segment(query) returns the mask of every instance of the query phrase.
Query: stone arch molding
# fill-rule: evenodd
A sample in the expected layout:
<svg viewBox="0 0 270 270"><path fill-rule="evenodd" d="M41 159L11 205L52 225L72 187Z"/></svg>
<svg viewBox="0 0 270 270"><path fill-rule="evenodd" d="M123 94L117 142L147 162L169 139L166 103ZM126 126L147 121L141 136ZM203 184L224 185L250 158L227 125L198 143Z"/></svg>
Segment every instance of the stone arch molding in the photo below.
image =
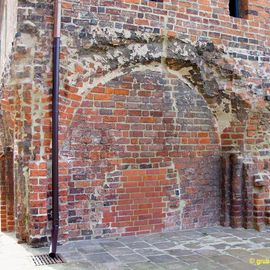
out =
<svg viewBox="0 0 270 270"><path fill-rule="evenodd" d="M141 33L108 29L91 28L87 29L83 28L77 36L70 37L64 36L63 43L62 80L62 101L66 106L71 94L76 96L76 100L81 104L91 89L97 86L129 72L146 68L151 69L162 69L175 75L182 79L185 83L194 88L203 96L217 121L220 133L227 127L229 127L231 122L236 119L241 121L246 120L248 116L247 109L249 105L237 95L232 86L233 80L240 78L230 68L226 68L226 53L221 49L216 48L213 44L206 41L200 42L194 45L187 41L176 38L170 38ZM62 129L64 134L67 132L72 120L80 106L80 104L74 111L72 116L64 122L68 125Z"/></svg>

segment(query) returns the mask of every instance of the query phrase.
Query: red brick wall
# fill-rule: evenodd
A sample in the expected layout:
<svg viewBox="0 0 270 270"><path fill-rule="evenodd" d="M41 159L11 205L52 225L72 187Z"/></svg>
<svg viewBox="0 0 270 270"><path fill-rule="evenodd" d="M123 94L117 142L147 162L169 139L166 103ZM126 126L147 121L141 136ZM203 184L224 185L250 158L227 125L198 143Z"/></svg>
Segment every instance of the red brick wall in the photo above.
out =
<svg viewBox="0 0 270 270"><path fill-rule="evenodd" d="M0 208L1 206L0 215L1 220L0 223L1 227L1 231L5 231L9 232L14 231L14 185L13 180L14 182L13 175L13 153L9 151L6 151L5 155L2 155L0 161L1 162L0 167L0 173L1 171L0 180Z"/></svg>
<svg viewBox="0 0 270 270"><path fill-rule="evenodd" d="M248 1L248 15L243 19L229 17L228 1L204 1L167 0L161 3L145 0L123 0L81 1L63 0L61 68L60 115L60 133L61 155L60 181L61 239L82 238L154 231L158 229L187 228L212 225L218 223L221 200L219 185L221 179L220 158L230 156L232 152L236 152L245 159L251 158L261 171L259 160L269 160L269 114L265 94L269 92L269 22L268 1ZM7 67L1 88L1 109L7 132L14 139L11 143L14 148L14 178L16 194L16 228L19 237L33 243L46 241L50 228L47 213L51 200L51 97L52 23L53 1L39 1L35 2L19 1L18 16L18 28L10 63ZM161 216L156 224L151 224L154 219L153 205L148 204L148 217L144 221L145 225L138 225L141 217L136 214L140 205L133 196L146 196L145 190L137 188L151 170L155 170L158 179L152 181L150 187L155 190L153 197L163 204L158 211ZM124 174L132 170L143 177L136 182L135 192L128 192L124 184L134 183ZM241 203L253 197L253 176L247 180L248 191ZM125 196L130 197L127 204L135 208L124 213L117 209L123 202ZM231 221L235 216L241 226L244 222L231 210L225 211ZM254 213L248 208L248 224L252 223ZM230 186L225 180L221 191L226 193ZM232 207L230 198L221 204ZM119 219L127 219L128 225L119 224ZM175 189L181 189L180 198L175 196ZM154 134L148 141L145 133Z"/></svg>
<svg viewBox="0 0 270 270"><path fill-rule="evenodd" d="M78 110L61 154L70 161L70 169L69 173L73 180L69 182L69 194L68 198L70 233L73 237L83 237L89 233L95 236L110 235L126 235L161 231L162 229L183 228L189 228L217 224L219 217L219 190L220 148L215 119L201 96L180 79L165 72L147 70L135 72L112 79L109 83L93 88L82 103L82 107ZM176 196L176 189L180 189L180 197Z"/></svg>

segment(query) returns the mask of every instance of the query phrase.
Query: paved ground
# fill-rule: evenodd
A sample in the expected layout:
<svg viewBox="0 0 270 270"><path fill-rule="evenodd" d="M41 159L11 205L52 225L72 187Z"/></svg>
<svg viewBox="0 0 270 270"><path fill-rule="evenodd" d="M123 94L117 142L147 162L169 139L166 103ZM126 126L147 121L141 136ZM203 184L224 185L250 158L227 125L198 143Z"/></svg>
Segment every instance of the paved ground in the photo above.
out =
<svg viewBox="0 0 270 270"><path fill-rule="evenodd" d="M48 266L34 266L30 258L32 254L44 254L48 252L48 248L36 249L29 248L25 245L17 245L14 237L10 234L0 234L0 267L4 266L8 269L13 270L28 270L32 269L45 270L49 269L82 270L86 269L101 270L160 270L164 269L169 270L187 270L196 269L209 270L216 269L220 270L227 269L243 270L256 269L270 269L270 232L266 232L260 233L253 230L235 229L219 227L212 228L172 232L136 237L128 237L112 240L98 240L69 242L59 248L59 252L64 258L67 263Z"/></svg>

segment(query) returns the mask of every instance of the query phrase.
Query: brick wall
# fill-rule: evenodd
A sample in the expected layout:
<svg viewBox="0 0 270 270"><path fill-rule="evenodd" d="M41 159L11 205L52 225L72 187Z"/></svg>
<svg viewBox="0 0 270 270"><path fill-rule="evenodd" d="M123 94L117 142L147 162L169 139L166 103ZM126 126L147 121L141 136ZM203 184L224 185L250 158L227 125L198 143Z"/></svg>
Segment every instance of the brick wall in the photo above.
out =
<svg viewBox="0 0 270 270"><path fill-rule="evenodd" d="M160 231L165 228L189 228L216 224L219 219L219 166L220 146L214 118L206 103L198 93L180 80L176 76L165 71L154 71L150 70L134 72L113 79L105 85L101 84L90 91L75 116L62 153L70 162L70 171L69 194L68 198L69 214L68 222L74 230L72 236L83 237L85 233L100 236L105 234L116 235L125 235ZM180 194L176 196L176 190L180 190Z"/></svg>
<svg viewBox="0 0 270 270"><path fill-rule="evenodd" d="M252 226L262 222L263 217L256 223L253 197L256 192L253 175L268 169L269 153L269 104L265 99L269 86L269 1L249 1L245 18L234 18L229 16L229 1L183 1L165 0L161 3L146 0L92 1L67 1L63 1L61 67L60 112L60 185L61 239L85 238L144 233L161 230L179 228L189 228L217 224L220 217L224 225L243 226ZM15 186L24 186L23 190L16 189L17 208L16 219L18 235L23 239L34 244L46 241L50 226L47 216L51 198L51 113L52 1L19 1L18 14L18 31L12 53L10 71L5 74L1 103L2 118L7 131L5 137L13 137ZM140 204L139 197L147 198L145 204ZM269 196L263 190L266 202ZM235 202L234 195L242 198ZM252 160L254 166L245 165ZM245 176L251 170L251 178ZM178 188L181 196L175 195Z"/></svg>
<svg viewBox="0 0 270 270"><path fill-rule="evenodd" d="M5 154L1 156L1 161L0 159L1 164L0 166L1 172L0 181L1 179L0 186L0 195L1 219L0 223L1 227L1 231L6 231L10 232L14 230L14 194L13 171L13 153L8 148L6 152L5 150Z"/></svg>

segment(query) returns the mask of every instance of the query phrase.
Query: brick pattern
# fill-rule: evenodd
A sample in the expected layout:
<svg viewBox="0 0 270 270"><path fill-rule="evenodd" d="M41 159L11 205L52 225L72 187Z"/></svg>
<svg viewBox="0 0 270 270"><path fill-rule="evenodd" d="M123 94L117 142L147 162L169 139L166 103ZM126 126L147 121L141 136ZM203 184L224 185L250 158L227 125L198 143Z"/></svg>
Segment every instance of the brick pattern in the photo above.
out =
<svg viewBox="0 0 270 270"><path fill-rule="evenodd" d="M265 160L255 159L254 161L256 164L256 170L253 176L253 187L254 185L253 194L253 200L254 206L253 205L254 222L257 230L264 230L267 225L268 227L269 223L269 200L270 196L269 191L270 182L269 167L269 160Z"/></svg>
<svg viewBox="0 0 270 270"><path fill-rule="evenodd" d="M120 196L132 195L125 191L119 192L125 183L133 183L128 177L124 182L125 172L136 170L147 176L150 170L161 170L158 175L162 191L156 191L152 196L166 204L158 210L162 218L159 229L188 228L217 224L221 207L223 222L237 226L251 226L254 216L261 216L254 207L252 178L245 172L240 180L237 169L233 193L237 198L231 201L230 184L230 175L223 175L221 194L219 187L221 156L230 161L222 165L230 171L232 163L227 157L236 152L245 159L252 156L257 171L262 172L260 158L268 165L269 149L269 115L264 95L269 92L269 24L268 1L249 1L245 19L229 17L229 1L209 1L165 0L161 2L142 0L120 0L81 1L63 0L61 68L60 113L60 135L61 153L60 183L61 239L77 239L154 231L156 224L150 224L154 218L153 206L148 207L147 231L135 224L135 213L141 205L132 199L134 209L125 216L116 209L124 200ZM1 133L1 147L10 146L14 147L14 173L16 209L16 230L19 237L33 244L47 241L50 225L47 215L51 202L51 80L53 1L38 1L34 3L20 0L18 4L18 29L10 61L2 80L1 93L1 113L5 128ZM125 226L115 224L118 218L128 218L132 224ZM241 200L243 216L239 217L238 205ZM111 220L106 220L106 213L111 212L115 213ZM180 189L180 198L175 196L175 189ZM156 198L158 192L163 194L162 198ZM163 181L168 181L169 185L162 186ZM224 200L220 206L220 195ZM240 181L243 189L238 190ZM147 195L141 190L136 193ZM143 70L136 75L136 69ZM151 188L157 188L152 181ZM231 202L235 208L231 211Z"/></svg>
<svg viewBox="0 0 270 270"><path fill-rule="evenodd" d="M0 221L0 225L1 231L10 232L14 231L14 185L13 180L14 182L13 175L13 153L9 151L6 151L5 155L1 156L0 161L0 168L1 172L0 181L1 179L0 186L0 206L1 210L0 215L1 220Z"/></svg>
<svg viewBox="0 0 270 270"><path fill-rule="evenodd" d="M127 235L159 231L179 227L188 228L217 223L219 211L219 185L217 179L219 175L219 158L220 152L219 141L214 119L205 102L197 92L172 75L161 72L146 70L132 73L115 78L105 85L100 85L92 90L78 111L70 133L61 154L70 160L70 173L72 180L69 184L69 194L68 198L69 212L70 235L74 238L105 235ZM175 196L176 189L180 189L180 197ZM195 170L201 172L195 175ZM213 161L217 165L210 165ZM183 204L187 205L183 211Z"/></svg>
<svg viewBox="0 0 270 270"><path fill-rule="evenodd" d="M118 188L110 188L108 193L112 193L108 196L106 194L106 203L113 206L108 207L103 210L103 214L102 223L113 231L120 232L122 231L123 236L127 235L148 233L161 231L165 226L166 208L170 208L170 192L167 191L172 184L176 184L174 179L170 180L166 178L167 170L166 168L164 169L134 170L125 170L120 178L121 183ZM114 197L117 198L115 203Z"/></svg>
<svg viewBox="0 0 270 270"><path fill-rule="evenodd" d="M269 224L269 196L270 198L269 189L270 182L269 167L269 160L264 160L256 158L244 158L240 153L234 153L232 154L228 154L223 159L223 168L222 191L221 224L224 226L230 226L236 228L242 227L249 228L255 228L260 231L265 229Z"/></svg>

